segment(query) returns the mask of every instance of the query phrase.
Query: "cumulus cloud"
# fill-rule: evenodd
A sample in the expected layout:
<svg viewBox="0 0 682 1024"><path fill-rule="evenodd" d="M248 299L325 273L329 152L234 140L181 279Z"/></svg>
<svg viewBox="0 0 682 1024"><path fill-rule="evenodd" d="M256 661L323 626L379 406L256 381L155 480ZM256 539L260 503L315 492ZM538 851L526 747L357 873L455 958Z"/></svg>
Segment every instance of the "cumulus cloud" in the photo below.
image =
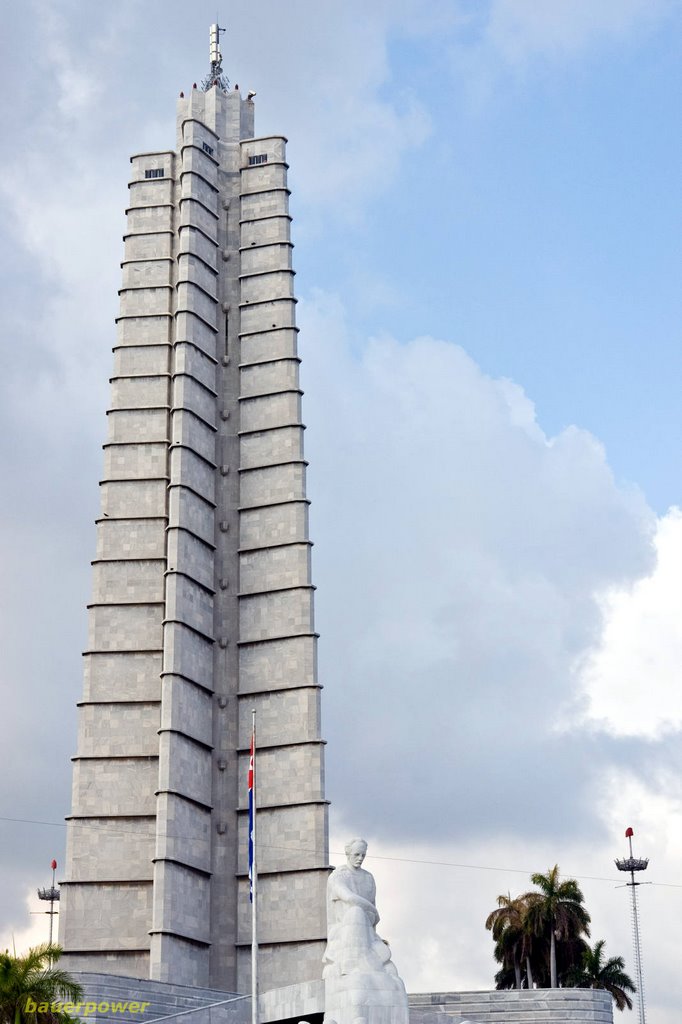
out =
<svg viewBox="0 0 682 1024"><path fill-rule="evenodd" d="M653 739L682 729L682 709L679 698L682 673L682 511L674 507L659 521L656 536L657 563L653 572L626 589L617 589L604 596L603 605L606 622L600 644L592 650L583 672L583 684L588 698L587 721L615 736L637 736Z"/></svg>
<svg viewBox="0 0 682 1024"><path fill-rule="evenodd" d="M635 738L569 728L585 698L584 664L609 634L612 595L639 593L653 577L673 581L679 573L674 546L663 539L678 525L675 512L658 524L640 494L615 482L600 442L574 426L551 438L544 434L529 397L513 382L487 376L459 346L432 338L366 340L355 335L338 298L320 293L300 305L312 521L320 651L328 756L328 793L332 801L332 864L342 861L343 839L363 831L370 841L368 864L379 884L380 930L392 943L395 960L411 991L487 989L495 971L490 938L483 925L499 893L526 891L531 872L559 863L565 875L579 877L593 918L594 934L632 970L628 899L612 860L623 853L623 832L630 823L656 858L655 885L644 890L643 935L657 955L648 969L648 1004L664 1024L674 1024L675 956L669 909L681 882L676 851L682 796L675 774L675 754ZM674 662L677 641L657 637Z"/></svg>
<svg viewBox="0 0 682 1024"><path fill-rule="evenodd" d="M584 737L558 732L565 708L578 694L576 668L602 632L601 596L614 585L627 586L652 569L654 518L639 493L616 485L601 445L588 433L571 427L552 439L545 436L535 419L532 404L516 384L487 377L461 347L425 336L402 344L390 337L376 338L355 352L336 301L322 295L302 308L305 374L312 468L313 522L320 522L316 563L327 719L335 737L330 753L331 794L342 815L352 812L387 836L415 836L426 826L434 836L451 837L466 820L470 835L517 829L564 834L577 817L587 832L597 827L582 794L593 776ZM552 789L562 789L560 806L548 797Z"/></svg>
<svg viewBox="0 0 682 1024"><path fill-rule="evenodd" d="M286 126L295 181L308 209L324 204L326 215L359 215L367 199L383 191L394 176L403 154L423 143L430 133L430 118L425 104L411 89L409 83L397 79L389 60L388 39L392 32L434 31L441 23L440 13L445 5L439 2L426 20L416 17L420 4L407 0L395 5L381 3L370 7L355 0L337 11L332 22L323 4L297 3L293 13L293 27L305 36L306 46L295 54L280 43L292 29L292 10L278 3L266 4L268 30L258 37L258 53L248 31L250 14L244 11L241 38L247 42L240 56L241 63L257 70L259 83L259 132L269 123ZM286 82L286 107L280 105L281 85Z"/></svg>
<svg viewBox="0 0 682 1024"><path fill-rule="evenodd" d="M23 906L15 921L4 920L0 929L0 950L16 951L20 955L28 949L47 942L49 938L49 916L46 916L46 903L41 902L37 897L36 890L32 889L23 893ZM53 928L53 940L56 940L58 918L55 916ZM48 885L52 881L46 871L44 884Z"/></svg>

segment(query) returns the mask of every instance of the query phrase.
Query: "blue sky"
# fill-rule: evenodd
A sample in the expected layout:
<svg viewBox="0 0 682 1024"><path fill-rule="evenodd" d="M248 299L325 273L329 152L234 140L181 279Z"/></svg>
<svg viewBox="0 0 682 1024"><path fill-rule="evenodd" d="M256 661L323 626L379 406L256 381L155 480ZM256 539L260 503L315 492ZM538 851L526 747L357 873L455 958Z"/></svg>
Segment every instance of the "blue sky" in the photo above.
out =
<svg viewBox="0 0 682 1024"><path fill-rule="evenodd" d="M463 72L435 41L394 39L388 49L390 78L383 90L412 91L429 107L430 133L422 145L409 150L398 174L352 232L336 230L299 255L299 275L344 293L362 330L371 333L388 329L399 338L424 333L458 340L486 371L520 381L535 401L543 427L551 435L572 422L587 428L603 440L616 475L639 485L659 512L680 499L680 380L679 201L680 133L675 130L675 98L680 92L680 39L665 20L640 36L592 43L586 53L529 63L520 69L502 67L482 98ZM383 285L374 304L368 292L376 279ZM371 287L357 286L364 273Z"/></svg>
<svg viewBox="0 0 682 1024"><path fill-rule="evenodd" d="M483 923L498 893L527 889L529 873L555 864L583 879L598 938L606 937L608 953L630 955L627 906L610 868L629 824L653 868L642 916L653 1024L678 1022L675 921L681 896L682 791L680 686L682 599L679 112L682 8L678 0L431 0L349 0L345 3L255 1L226 12L225 63L231 82L256 91L257 131L288 135L314 560L334 855L349 833L365 832L396 962L412 990L486 987L495 969ZM214 4L129 0L101 10L76 0L30 0L7 14L3 65L8 148L0 177L0 295L4 316L0 411L1 684L8 721L0 817L58 822L67 814L94 539L130 154L174 145L174 98L203 76ZM0 831L5 888L0 913L0 943L36 937L25 902L61 850L64 829L2 820Z"/></svg>

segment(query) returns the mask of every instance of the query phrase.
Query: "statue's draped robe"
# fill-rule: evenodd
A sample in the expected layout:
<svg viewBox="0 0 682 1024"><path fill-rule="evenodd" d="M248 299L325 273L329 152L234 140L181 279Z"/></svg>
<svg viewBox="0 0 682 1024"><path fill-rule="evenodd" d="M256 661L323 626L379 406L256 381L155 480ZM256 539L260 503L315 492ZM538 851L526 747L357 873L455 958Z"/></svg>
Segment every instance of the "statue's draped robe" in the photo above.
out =
<svg viewBox="0 0 682 1024"><path fill-rule="evenodd" d="M355 972L387 971L394 976L397 972L390 960L391 956L389 946L379 938L375 929L379 916L375 906L376 890L373 876L364 869L342 866L333 871L329 879L327 893L328 943L324 958L325 975L346 975Z"/></svg>

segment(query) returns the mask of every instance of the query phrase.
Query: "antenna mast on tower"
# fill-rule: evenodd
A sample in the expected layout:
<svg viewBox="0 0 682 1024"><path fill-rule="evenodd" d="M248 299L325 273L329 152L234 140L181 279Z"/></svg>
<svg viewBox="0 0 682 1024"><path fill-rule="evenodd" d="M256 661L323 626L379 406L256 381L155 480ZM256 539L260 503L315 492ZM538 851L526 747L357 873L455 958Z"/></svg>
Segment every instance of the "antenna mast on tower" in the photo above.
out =
<svg viewBox="0 0 682 1024"><path fill-rule="evenodd" d="M625 885L630 889L631 897L631 913L635 966L637 977L637 986L639 1017L639 1024L646 1024L640 936L639 916L637 898L637 888L641 883L635 880L635 873L646 870L649 862L648 858L641 859L634 857L632 847L633 828L628 827L624 835L629 840L629 857L621 860L616 859L615 864L619 871L629 872L631 880Z"/></svg>
<svg viewBox="0 0 682 1024"><path fill-rule="evenodd" d="M210 26L209 39L210 37L210 70L208 74L204 79L202 83L202 88L205 92L209 91L212 87L216 86L226 92L229 86L229 81L223 73L222 64L222 56L219 41L220 33L224 33L225 29L220 27L217 22Z"/></svg>

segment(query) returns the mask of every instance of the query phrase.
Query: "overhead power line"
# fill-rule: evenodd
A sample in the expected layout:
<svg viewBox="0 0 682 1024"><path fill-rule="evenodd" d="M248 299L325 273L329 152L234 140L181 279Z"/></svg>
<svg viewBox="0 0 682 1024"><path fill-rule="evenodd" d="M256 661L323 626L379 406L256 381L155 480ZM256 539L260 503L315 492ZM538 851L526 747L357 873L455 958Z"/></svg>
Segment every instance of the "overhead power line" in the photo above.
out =
<svg viewBox="0 0 682 1024"><path fill-rule="evenodd" d="M462 863L450 861L372 854L372 860L411 864L422 866L441 867L502 873L514 873L530 877L535 869L523 869L515 867ZM156 833L142 829L124 828L87 821L72 821L70 826L117 835L144 835L148 837L156 837ZM0 816L0 822L36 825L65 828L67 823L44 820ZM561 871L562 876L575 878L582 881L594 881L615 884L620 879L613 877L581 875L568 871ZM163 833L161 837L166 839L187 840L194 842L208 842L208 837L184 834ZM311 853L315 851L310 848L268 844L267 849L286 851L293 853ZM682 883L658 882L650 882L652 886L682 889ZM331 850L330 855L343 857L345 852L338 850ZM264 843L261 848L266 848Z"/></svg>

